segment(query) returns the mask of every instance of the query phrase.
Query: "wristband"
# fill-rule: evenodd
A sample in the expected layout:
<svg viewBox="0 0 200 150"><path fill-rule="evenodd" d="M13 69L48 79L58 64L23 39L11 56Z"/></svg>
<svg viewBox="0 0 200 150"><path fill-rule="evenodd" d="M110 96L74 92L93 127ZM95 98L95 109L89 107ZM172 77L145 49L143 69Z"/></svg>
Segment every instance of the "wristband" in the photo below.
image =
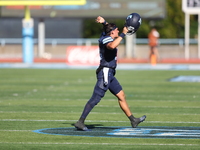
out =
<svg viewBox="0 0 200 150"><path fill-rule="evenodd" d="M124 35L126 34L122 33L121 32L120 37L124 38L126 36Z"/></svg>
<svg viewBox="0 0 200 150"><path fill-rule="evenodd" d="M106 25L106 20L101 24Z"/></svg>

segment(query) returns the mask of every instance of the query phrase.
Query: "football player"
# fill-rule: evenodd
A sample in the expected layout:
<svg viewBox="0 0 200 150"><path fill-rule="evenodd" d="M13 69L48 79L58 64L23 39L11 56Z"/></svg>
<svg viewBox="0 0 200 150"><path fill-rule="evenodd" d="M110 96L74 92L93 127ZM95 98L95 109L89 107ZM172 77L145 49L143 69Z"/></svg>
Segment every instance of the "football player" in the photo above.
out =
<svg viewBox="0 0 200 150"><path fill-rule="evenodd" d="M117 53L118 49L117 48L120 43L122 40L126 35L128 33L129 35L135 33L139 27L141 23L141 19L139 15L134 13L135 14L131 14L126 18L126 22L124 27L121 33L119 35L119 31L118 28L114 23L110 23L106 22L104 18L100 16L97 17L96 20L97 23L101 23L103 26L103 31L101 36L99 40L100 64L96 72L97 81L92 95L91 97L86 104L82 113L79 120L75 123L75 127L80 130L86 131L89 129L85 126L84 122L86 118L91 111L95 105L97 105L104 96L107 90L109 90L112 94L116 96L118 100L120 108L122 109L125 114L129 119L133 128L137 127L138 124L144 121L146 117L145 115L139 118L134 117L132 114L131 110L130 110L126 100L124 91L123 91L122 87L118 81L115 76L115 70L117 66Z"/></svg>

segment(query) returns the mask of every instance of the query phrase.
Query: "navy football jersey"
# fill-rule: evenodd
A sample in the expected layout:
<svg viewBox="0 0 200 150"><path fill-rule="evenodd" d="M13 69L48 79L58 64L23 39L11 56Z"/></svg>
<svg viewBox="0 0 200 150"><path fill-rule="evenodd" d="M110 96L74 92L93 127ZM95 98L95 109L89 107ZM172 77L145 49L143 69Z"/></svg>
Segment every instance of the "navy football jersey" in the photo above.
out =
<svg viewBox="0 0 200 150"><path fill-rule="evenodd" d="M117 65L117 48L113 49L109 49L105 46L109 43L115 40L113 39L109 36L104 35L103 33L99 40L100 61L100 66L105 67L111 68L115 69Z"/></svg>

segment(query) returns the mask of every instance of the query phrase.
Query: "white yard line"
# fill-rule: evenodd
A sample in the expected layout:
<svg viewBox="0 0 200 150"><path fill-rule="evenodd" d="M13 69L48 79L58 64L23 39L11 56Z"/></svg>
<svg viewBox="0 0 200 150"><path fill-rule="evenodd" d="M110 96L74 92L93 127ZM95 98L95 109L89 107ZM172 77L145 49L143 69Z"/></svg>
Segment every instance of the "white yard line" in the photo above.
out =
<svg viewBox="0 0 200 150"><path fill-rule="evenodd" d="M74 111L68 112L47 112L49 111L44 112L40 112L24 111L0 111L0 113L9 113L7 114L12 113L10 114L15 113L13 114L20 113L31 113L31 114L35 113L48 114L48 113L51 114L59 114L57 113L62 114L80 114L83 112L72 112ZM110 114L115 115L119 115L124 113L120 112L118 113L114 112L91 112L91 114L108 114L108 115ZM145 115L173 115L170 113L145 113ZM200 115L200 114L196 113L195 114L193 113L176 113L176 115ZM135 114L137 113L132 113Z"/></svg>
<svg viewBox="0 0 200 150"><path fill-rule="evenodd" d="M12 122L18 121L22 122L25 121L23 122L27 121L44 122L48 122L46 121L51 122L75 122L78 120L39 120L29 119L31 120L27 119L0 119L0 121L14 121ZM200 124L200 122L188 122L176 121L178 122L174 121L144 121L147 123L177 123L184 124L182 123L187 124L189 123L194 124ZM131 122L129 121L118 121L102 120L86 120L86 122L117 122L115 123L119 122L117 123L122 122Z"/></svg>
<svg viewBox="0 0 200 150"><path fill-rule="evenodd" d="M32 130L0 130L1 131L5 131L18 132L32 132Z"/></svg>
<svg viewBox="0 0 200 150"><path fill-rule="evenodd" d="M198 108L196 109L200 108L200 106L182 106L184 107L178 106L180 107L174 106L130 106L130 108L139 108L137 107L144 108L178 108L185 109L189 109ZM106 105L99 105L95 107L111 108L116 107L114 108L119 108L119 106L117 105L110 106ZM83 105L67 105L66 108L71 107L81 107L79 106L83 107ZM38 105L25 105L28 106L40 106ZM54 107L60 107L60 105L54 105ZM46 107L48 106L52 106L50 105L43 105L42 106ZM10 106L10 104L8 105L3 105L6 106ZM18 105L14 105L17 106L18 106ZM20 105L22 104L18 104ZM2 112L1 110L0 112Z"/></svg>
<svg viewBox="0 0 200 150"><path fill-rule="evenodd" d="M158 102L156 103L161 102L172 102L174 103L179 102L177 103L186 102L199 102L199 100L198 99L188 100L161 100L163 99L157 100L134 100L130 98L129 99L127 95L127 100L130 102L144 102L142 103L147 102ZM75 99L77 100L71 99L65 99L61 100L55 100L58 101L63 101L61 102L66 101L74 101L72 102L77 101L81 101L85 102L83 101L87 102L89 100L87 99ZM156 95L143 95L145 94L140 95L136 94L132 94L135 98L136 96L143 97L151 97ZM117 99L102 99L102 102L113 101L111 102L116 101L117 103ZM48 101L45 99L41 99L38 101ZM11 99L9 100L8 101L16 101L14 98L13 100ZM164 95L162 95L157 95L157 97L160 97ZM0 101L3 102L7 102L7 100L6 101L2 100ZM54 100L48 100L51 101L56 101Z"/></svg>
<svg viewBox="0 0 200 150"><path fill-rule="evenodd" d="M69 142L63 143L58 143L42 142L0 142L0 144L21 144L36 145L112 145L116 146L115 145L121 146L125 145L124 146L130 145L128 146L200 146L200 144L181 144L183 143L175 144L170 144L154 143L140 143L142 144L136 143L73 143Z"/></svg>

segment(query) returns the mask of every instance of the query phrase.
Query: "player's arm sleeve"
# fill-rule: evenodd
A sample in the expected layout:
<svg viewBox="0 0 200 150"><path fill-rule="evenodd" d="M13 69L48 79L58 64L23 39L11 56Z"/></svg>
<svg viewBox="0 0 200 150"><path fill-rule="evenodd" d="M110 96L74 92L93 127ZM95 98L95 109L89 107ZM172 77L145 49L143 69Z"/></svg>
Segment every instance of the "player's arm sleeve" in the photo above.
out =
<svg viewBox="0 0 200 150"><path fill-rule="evenodd" d="M109 36L105 38L102 40L102 44L104 45L107 45L108 43L113 42L113 39Z"/></svg>
<svg viewBox="0 0 200 150"><path fill-rule="evenodd" d="M115 47L116 49L118 45L119 45L123 38L121 36L117 37L114 41L111 37L112 41L109 42L106 47L111 50L115 49Z"/></svg>
<svg viewBox="0 0 200 150"><path fill-rule="evenodd" d="M105 38L102 40L102 43L105 44L113 41L113 39L109 36Z"/></svg>

